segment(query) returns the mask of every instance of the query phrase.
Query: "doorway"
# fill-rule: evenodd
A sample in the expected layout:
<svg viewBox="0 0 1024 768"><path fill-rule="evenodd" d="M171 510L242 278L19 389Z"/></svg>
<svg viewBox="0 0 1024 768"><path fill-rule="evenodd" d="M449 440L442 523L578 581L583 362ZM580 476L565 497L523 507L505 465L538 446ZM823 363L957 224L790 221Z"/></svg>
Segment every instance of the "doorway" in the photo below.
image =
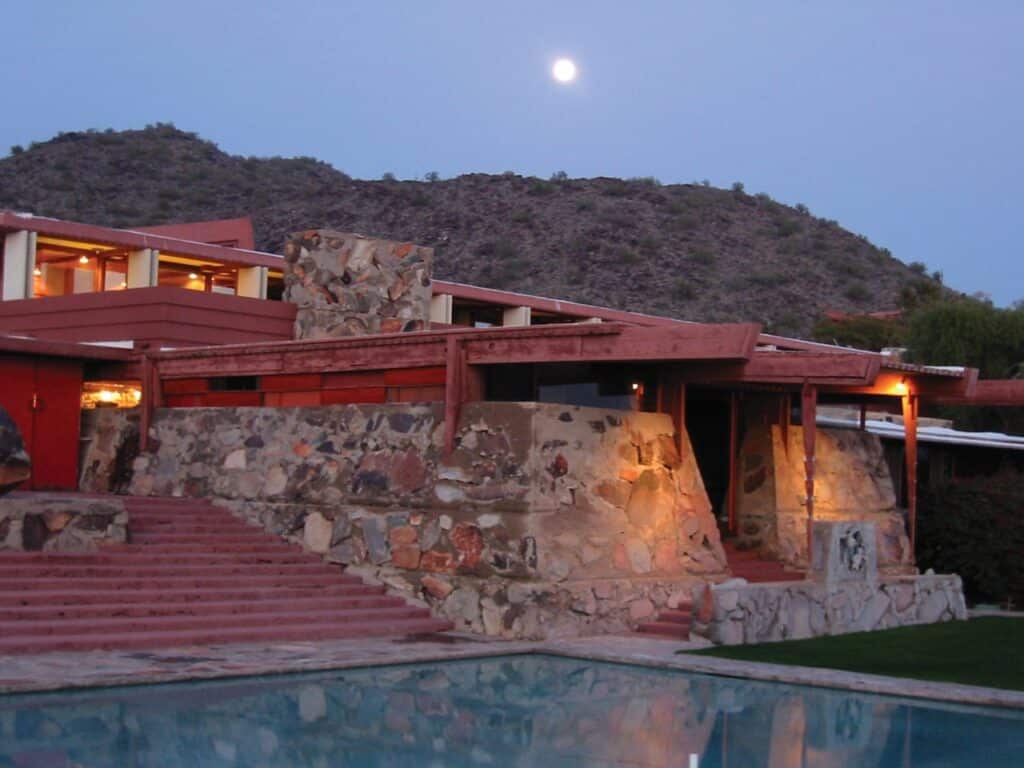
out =
<svg viewBox="0 0 1024 768"><path fill-rule="evenodd" d="M80 425L80 405L82 381L82 365L79 361L50 358L35 358L20 356L0 356L0 402L17 426L31 460L31 477L21 488L28 490L75 490L78 486L78 464Z"/></svg>
<svg viewBox="0 0 1024 768"><path fill-rule="evenodd" d="M726 513L730 476L730 397L728 393L688 389L686 400L686 426L697 462L715 517L724 536L728 535Z"/></svg>

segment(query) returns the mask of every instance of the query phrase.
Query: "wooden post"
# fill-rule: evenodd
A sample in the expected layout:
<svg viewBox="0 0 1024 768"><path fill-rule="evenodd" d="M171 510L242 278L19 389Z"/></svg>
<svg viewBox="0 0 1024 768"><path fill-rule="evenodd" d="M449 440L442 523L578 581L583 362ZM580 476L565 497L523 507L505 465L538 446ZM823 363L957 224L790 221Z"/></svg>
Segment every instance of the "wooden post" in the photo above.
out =
<svg viewBox="0 0 1024 768"><path fill-rule="evenodd" d="M464 357L461 345L456 337L450 333L446 339L446 358L444 428L444 448L445 456L449 456L453 450L463 391L462 370Z"/></svg>
<svg viewBox="0 0 1024 768"><path fill-rule="evenodd" d="M143 350L141 361L141 408L139 434L139 452L144 453L148 450L149 432L152 419L154 394L153 389L153 363L147 350Z"/></svg>
<svg viewBox="0 0 1024 768"><path fill-rule="evenodd" d="M736 498L738 469L737 465L739 420L739 395L733 391L730 395L729 434L729 473L727 495L727 510L728 526L730 533L736 534Z"/></svg>
<svg viewBox="0 0 1024 768"><path fill-rule="evenodd" d="M680 457L685 457L684 449L688 441L686 422L686 383L680 378L677 383L675 391L673 413L675 422L677 447Z"/></svg>
<svg viewBox="0 0 1024 768"><path fill-rule="evenodd" d="M804 454L806 511L807 519L807 565L810 570L811 562L814 514L815 470L816 418L817 394L817 388L813 385L805 383L802 389L801 410Z"/></svg>
<svg viewBox="0 0 1024 768"><path fill-rule="evenodd" d="M786 392L780 395L779 408L779 421L780 433L783 449L788 458L789 436L789 432L791 424L791 398L789 393Z"/></svg>
<svg viewBox="0 0 1024 768"><path fill-rule="evenodd" d="M912 556L916 560L916 547L917 473L918 446L917 441L918 411L918 395L910 393L901 397L905 436L905 453L908 520L908 532Z"/></svg>
<svg viewBox="0 0 1024 768"><path fill-rule="evenodd" d="M861 403L859 411L859 428L862 432L866 430L866 426L867 404Z"/></svg>

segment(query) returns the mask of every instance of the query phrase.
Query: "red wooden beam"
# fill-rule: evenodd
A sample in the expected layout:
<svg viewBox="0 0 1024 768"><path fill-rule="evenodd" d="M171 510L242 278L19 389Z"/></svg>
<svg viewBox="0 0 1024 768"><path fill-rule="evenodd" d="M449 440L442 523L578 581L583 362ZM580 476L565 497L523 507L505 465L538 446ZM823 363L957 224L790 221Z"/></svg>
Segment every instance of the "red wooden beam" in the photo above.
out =
<svg viewBox="0 0 1024 768"><path fill-rule="evenodd" d="M815 492L815 467L817 388L811 384L805 384L802 389L801 398L802 407L801 412L804 453L806 509L807 519L807 565L809 571L812 566L812 551Z"/></svg>
<svg viewBox="0 0 1024 768"><path fill-rule="evenodd" d="M444 450L446 456L450 455L454 448L454 441L460 413L463 394L462 388L463 382L462 370L464 366L464 351L457 336L451 335L446 340L445 354L446 370L444 409Z"/></svg>
<svg viewBox="0 0 1024 768"><path fill-rule="evenodd" d="M949 405L1000 406L1024 406L1024 379L1012 380L978 380L972 392L968 394L943 396L944 395L933 395L926 398L927 402L936 404Z"/></svg>
<svg viewBox="0 0 1024 768"><path fill-rule="evenodd" d="M688 367L683 374L687 380L693 383L753 383L801 385L808 380L816 384L839 386L869 386L878 375L881 362L878 356L854 354L810 352L755 352L749 360L743 363L696 365Z"/></svg>
<svg viewBox="0 0 1024 768"><path fill-rule="evenodd" d="M912 556L916 559L916 532L917 486L918 446L917 434L919 398L915 395L909 394L901 398L902 406L905 437L905 451L908 521L908 532Z"/></svg>
<svg viewBox="0 0 1024 768"><path fill-rule="evenodd" d="M736 501L738 470L737 462L738 458L739 401L739 395L733 391L730 395L729 430L729 456L727 502L727 512L728 526L730 533L736 534Z"/></svg>
<svg viewBox="0 0 1024 768"><path fill-rule="evenodd" d="M653 328L618 326L616 333L580 333L569 336L549 338L543 336L478 338L466 337L466 348L469 363L473 365L490 364L566 362L622 362L712 360L744 360L752 354L760 326L753 324L732 324L712 325L695 324ZM580 325L578 329L603 327Z"/></svg>

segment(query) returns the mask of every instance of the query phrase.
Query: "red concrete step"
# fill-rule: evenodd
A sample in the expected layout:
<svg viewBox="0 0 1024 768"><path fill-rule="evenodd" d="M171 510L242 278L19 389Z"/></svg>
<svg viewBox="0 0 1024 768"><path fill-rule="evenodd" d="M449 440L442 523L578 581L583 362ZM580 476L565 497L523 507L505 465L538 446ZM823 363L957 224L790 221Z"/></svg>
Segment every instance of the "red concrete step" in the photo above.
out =
<svg viewBox="0 0 1024 768"><path fill-rule="evenodd" d="M319 555L297 551L293 548L277 549L267 552L213 552L185 550L167 553L154 548L152 552L141 552L131 549L107 548L96 553L50 552L11 552L0 555L0 565L7 564L25 566L37 563L56 566L73 565L160 564L197 565L213 565L223 563L284 563L325 564Z"/></svg>
<svg viewBox="0 0 1024 768"><path fill-rule="evenodd" d="M331 566L321 563L286 562L282 563L232 563L191 565L185 570L178 564L121 563L105 564L80 564L58 565L41 563L35 564L3 565L0 561L0 591L5 581L20 577L33 580L58 579L102 579L120 577L142 580L186 576L191 579L222 578L244 576L248 579L254 577L284 575L291 577L306 576L327 576L351 582L360 580L356 577L343 576L339 566Z"/></svg>
<svg viewBox="0 0 1024 768"><path fill-rule="evenodd" d="M360 583L337 584L330 586L297 584L274 587L254 587L248 585L232 588L155 589L151 588L125 589L78 589L76 583L62 585L63 589L20 591L16 590L0 591L0 606L61 605L92 605L108 603L131 604L149 604L222 601L255 601L271 599L297 599L307 597L326 597L330 596L347 597L383 595L386 591L385 586Z"/></svg>
<svg viewBox="0 0 1024 768"><path fill-rule="evenodd" d="M126 635L121 633L72 636L40 636L0 637L0 653L37 653L101 649L132 649L236 643L246 643L276 641L308 641L383 636L402 636L416 634L428 634L450 630L452 622L429 618L375 620L342 621L253 628L212 628L188 631L142 632Z"/></svg>
<svg viewBox="0 0 1024 768"><path fill-rule="evenodd" d="M348 609L343 611L310 613L283 610L279 607L261 612L211 615L186 615L130 617L87 618L82 619L66 618L59 621L23 619L0 623L0 637L40 636L76 636L96 634L136 633L193 630L203 630L227 626L233 628L250 628L277 627L289 625L345 621L359 622L430 617L429 610L417 606L402 605L394 607L359 609Z"/></svg>
<svg viewBox="0 0 1024 768"><path fill-rule="evenodd" d="M227 616L235 614L265 613L277 606L289 611L329 611L340 612L353 609L391 608L405 605L403 598L379 594L360 596L300 597L270 593L265 599L162 602L154 604L147 602L117 602L90 604L0 606L0 621L73 619L186 615L210 615Z"/></svg>
<svg viewBox="0 0 1024 768"><path fill-rule="evenodd" d="M223 546L227 544L266 544L267 536L263 531L253 528L248 530L240 530L226 536L215 536L208 534L163 534L163 532L151 532L131 536L129 544L187 544L193 546L199 546L210 545Z"/></svg>
<svg viewBox="0 0 1024 768"><path fill-rule="evenodd" d="M133 542L128 545L122 545L106 547L101 552L108 553L129 550L144 554L153 553L159 553L166 554L200 552L212 554L217 553L277 553L286 552L301 553L300 549L283 541L275 541L271 539L266 541L254 540L249 543L221 542L214 539L204 544L196 542L178 542L166 544L158 541L142 542Z"/></svg>
<svg viewBox="0 0 1024 768"><path fill-rule="evenodd" d="M148 577L136 581L122 578L97 577L75 578L49 577L16 582L0 583L0 596L11 593L25 593L42 590L53 590L73 584L76 588L84 590L111 590L130 591L138 589L159 590L218 588L270 587L283 586L328 586L339 583L361 583L360 579L339 574L325 573L321 575L302 574L293 576L285 574L259 575L252 576L244 574L219 577L196 577L185 575L158 577Z"/></svg>

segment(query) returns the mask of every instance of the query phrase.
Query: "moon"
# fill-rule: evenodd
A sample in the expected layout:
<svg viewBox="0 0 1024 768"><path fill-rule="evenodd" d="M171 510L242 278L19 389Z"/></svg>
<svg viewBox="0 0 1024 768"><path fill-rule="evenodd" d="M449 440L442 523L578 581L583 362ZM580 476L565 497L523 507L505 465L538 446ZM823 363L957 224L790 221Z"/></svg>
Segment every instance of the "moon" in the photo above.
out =
<svg viewBox="0 0 1024 768"><path fill-rule="evenodd" d="M575 80L577 76L577 66L570 58L560 58L554 62L552 69L552 75L557 82L567 84Z"/></svg>

